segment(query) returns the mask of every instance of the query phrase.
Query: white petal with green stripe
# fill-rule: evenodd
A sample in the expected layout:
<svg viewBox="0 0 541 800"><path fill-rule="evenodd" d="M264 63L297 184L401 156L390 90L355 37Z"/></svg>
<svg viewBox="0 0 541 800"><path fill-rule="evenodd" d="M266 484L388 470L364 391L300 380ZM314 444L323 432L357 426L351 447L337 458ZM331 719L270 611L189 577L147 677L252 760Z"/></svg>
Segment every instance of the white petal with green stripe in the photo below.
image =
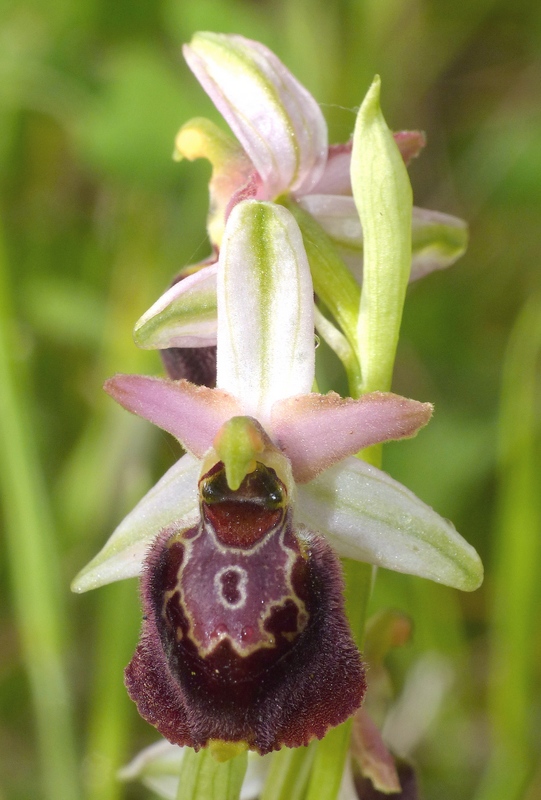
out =
<svg viewBox="0 0 541 800"><path fill-rule="evenodd" d="M415 575L467 591L475 590L482 582L483 570L479 555L458 533L450 522L444 519L405 487L380 470L358 459L352 457L324 472L309 483L298 486L298 496L295 511L297 521L326 536L341 556L355 559L397 571Z"/></svg>
<svg viewBox="0 0 541 800"><path fill-rule="evenodd" d="M271 203L244 201L235 207L228 221L221 250L218 274L218 342L217 385L238 398L245 413L259 419L264 426L269 423L271 406L278 400L294 395L310 392L313 383L315 350L314 333L313 291L309 268L300 231L292 215L284 208Z"/></svg>

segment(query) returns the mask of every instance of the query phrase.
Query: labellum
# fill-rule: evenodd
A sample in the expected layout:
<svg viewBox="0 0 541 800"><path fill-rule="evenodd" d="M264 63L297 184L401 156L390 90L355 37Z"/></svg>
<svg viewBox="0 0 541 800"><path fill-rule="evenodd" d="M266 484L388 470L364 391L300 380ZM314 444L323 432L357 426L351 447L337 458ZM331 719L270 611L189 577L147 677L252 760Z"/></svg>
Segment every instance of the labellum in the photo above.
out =
<svg viewBox="0 0 541 800"><path fill-rule="evenodd" d="M219 460L199 479L200 523L191 528L169 528L161 532L148 555L142 583L142 596L145 616L141 641L126 672L126 685L142 716L173 743L199 748L220 743L246 747L263 754L282 747L304 746L347 718L359 707L365 690L364 671L344 614L340 565L335 554L320 535L293 526L291 502L285 486L271 467L256 461L236 491L228 486L224 464Z"/></svg>

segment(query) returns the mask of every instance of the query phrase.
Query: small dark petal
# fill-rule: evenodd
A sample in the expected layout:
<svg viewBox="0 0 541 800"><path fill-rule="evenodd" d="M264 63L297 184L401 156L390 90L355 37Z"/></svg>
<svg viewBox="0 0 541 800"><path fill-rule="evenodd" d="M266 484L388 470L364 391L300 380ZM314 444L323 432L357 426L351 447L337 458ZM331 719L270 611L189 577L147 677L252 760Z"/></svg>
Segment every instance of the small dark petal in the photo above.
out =
<svg viewBox="0 0 541 800"><path fill-rule="evenodd" d="M355 786L359 800L419 800L420 796L415 771L411 764L401 759L396 759L396 765L401 787L400 793L386 794L375 789L370 779L359 776L355 777Z"/></svg>
<svg viewBox="0 0 541 800"><path fill-rule="evenodd" d="M140 643L126 673L126 685L142 716L172 742L200 749L212 739L245 743L263 754L284 746L304 746L347 718L359 707L365 690L364 672L345 617L342 594L343 586L338 558L319 535L294 530L287 510L280 522L251 548L231 548L218 539L208 519L188 531L170 529L161 533L149 554L142 582L143 605L146 618Z"/></svg>
<svg viewBox="0 0 541 800"><path fill-rule="evenodd" d="M185 379L198 385L203 385L213 389L216 385L216 346L195 348L171 348L160 350L160 354L165 368L170 378L174 380Z"/></svg>

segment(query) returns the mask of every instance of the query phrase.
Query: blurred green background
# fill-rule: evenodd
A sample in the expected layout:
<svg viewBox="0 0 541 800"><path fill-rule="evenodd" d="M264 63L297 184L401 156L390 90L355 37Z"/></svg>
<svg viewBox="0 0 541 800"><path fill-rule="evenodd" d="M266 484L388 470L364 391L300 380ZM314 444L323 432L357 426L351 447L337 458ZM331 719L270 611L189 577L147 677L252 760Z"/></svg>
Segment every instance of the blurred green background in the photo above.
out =
<svg viewBox="0 0 541 800"><path fill-rule="evenodd" d="M416 204L463 216L472 225L469 253L454 267L410 287L394 384L395 391L436 404L435 420L414 441L387 446L383 466L449 519L481 553L487 569L483 588L471 596L380 570L372 608L397 607L414 618L413 640L389 659L396 701L385 726L391 743L419 765L425 800L533 800L540 797L540 526L541 176L541 4L527 0L129 0L4 0L0 9L0 461L2 490L0 560L0 799L101 800L150 797L146 789L116 782L115 770L158 736L136 713L122 686L122 671L136 644L140 615L135 580L79 597L69 594L69 581L100 547L114 526L179 454L171 438L115 407L100 391L103 380L116 371L162 372L158 354L137 352L130 335L134 323L183 265L206 257L207 163L172 163L173 139L180 125L195 115L216 115L182 60L180 47L197 30L238 32L268 44L323 105L333 143L349 139L356 110L375 72L381 73L383 110L390 127L425 129L429 146L410 169Z"/></svg>

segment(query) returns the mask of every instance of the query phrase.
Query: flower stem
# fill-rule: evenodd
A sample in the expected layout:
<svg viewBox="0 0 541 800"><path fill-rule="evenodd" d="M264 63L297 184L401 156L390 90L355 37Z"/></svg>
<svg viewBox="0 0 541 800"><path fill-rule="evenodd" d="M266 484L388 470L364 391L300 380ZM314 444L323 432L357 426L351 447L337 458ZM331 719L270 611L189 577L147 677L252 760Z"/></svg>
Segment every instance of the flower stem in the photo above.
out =
<svg viewBox="0 0 541 800"><path fill-rule="evenodd" d="M267 780L260 800L304 800L306 789L317 746L314 741L307 747L301 747L293 749L284 747L272 756L272 762Z"/></svg>
<svg viewBox="0 0 541 800"><path fill-rule="evenodd" d="M198 752L188 748L182 762L179 783L176 800L238 800L247 765L247 752L223 762L217 761L206 747Z"/></svg>

